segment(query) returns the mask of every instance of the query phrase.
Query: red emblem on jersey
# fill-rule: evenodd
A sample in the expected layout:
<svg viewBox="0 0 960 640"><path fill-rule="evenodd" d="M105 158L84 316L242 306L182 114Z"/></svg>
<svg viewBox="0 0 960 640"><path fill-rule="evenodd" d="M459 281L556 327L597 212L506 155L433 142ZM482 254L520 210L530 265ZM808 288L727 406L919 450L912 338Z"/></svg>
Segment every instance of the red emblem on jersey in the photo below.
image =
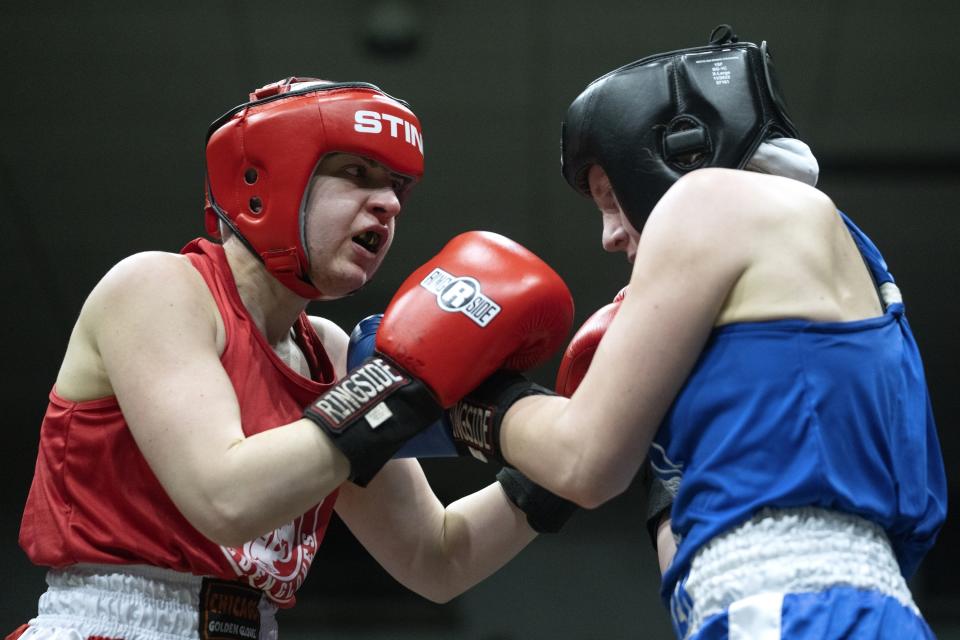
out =
<svg viewBox="0 0 960 640"><path fill-rule="evenodd" d="M318 547L317 527L320 520L321 503L293 522L246 543L241 547L220 547L238 576L245 578L250 585L265 592L269 598L281 606L292 605L297 590L305 579Z"/></svg>

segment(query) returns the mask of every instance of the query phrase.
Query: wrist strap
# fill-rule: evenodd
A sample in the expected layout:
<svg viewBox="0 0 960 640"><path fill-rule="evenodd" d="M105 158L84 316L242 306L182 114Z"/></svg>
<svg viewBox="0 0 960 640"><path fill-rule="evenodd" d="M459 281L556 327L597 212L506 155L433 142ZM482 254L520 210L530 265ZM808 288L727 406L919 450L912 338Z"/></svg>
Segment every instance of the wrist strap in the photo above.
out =
<svg viewBox="0 0 960 640"><path fill-rule="evenodd" d="M554 392L529 380L519 373L511 371L501 370L492 375L463 399L448 410L448 416L451 426L451 433L455 443L466 447L473 456L485 462L495 461L504 464L509 464L503 457L500 445L500 430L503 417L509 408L518 400L529 395L556 395Z"/></svg>
<svg viewBox="0 0 960 640"><path fill-rule="evenodd" d="M349 460L351 467L349 479L360 486L366 486L380 469L407 440L440 418L442 409L426 386L387 358L375 353L322 395L304 411L304 416L317 424L331 439L333 443Z"/></svg>
<svg viewBox="0 0 960 640"><path fill-rule="evenodd" d="M576 504L556 495L530 480L518 470L511 467L503 467L496 477L509 499L526 514L528 523L537 533L557 533L578 508Z"/></svg>

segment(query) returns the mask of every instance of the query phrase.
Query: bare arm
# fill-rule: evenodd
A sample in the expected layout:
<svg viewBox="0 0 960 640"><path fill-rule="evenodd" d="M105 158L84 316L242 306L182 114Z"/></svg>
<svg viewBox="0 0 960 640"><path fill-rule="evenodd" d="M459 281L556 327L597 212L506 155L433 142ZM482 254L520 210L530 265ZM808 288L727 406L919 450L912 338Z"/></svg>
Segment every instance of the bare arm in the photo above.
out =
<svg viewBox="0 0 960 640"><path fill-rule="evenodd" d="M719 176L710 172L696 176L691 174L676 184L657 206L643 229L627 297L600 343L583 382L570 399L541 396L526 398L516 403L505 416L500 440L507 459L539 484L585 507L595 507L625 490L642 463L659 423L695 362L727 296L749 262L755 238L740 228L740 218L727 210L743 198L725 198Z"/></svg>
<svg viewBox="0 0 960 640"><path fill-rule="evenodd" d="M217 318L215 304L200 277L185 258L169 254L153 253L134 256L117 265L93 291L81 315L135 440L165 490L190 523L216 543L236 545L292 520L334 490L348 475L348 463L314 424L303 419L247 438L242 431L237 398L220 360L217 345Z"/></svg>
<svg viewBox="0 0 960 640"><path fill-rule="evenodd" d="M526 515L507 498L498 482L444 507L431 488L419 463L414 458L390 461L364 489L348 482L342 485L335 509L353 534L376 560L399 582L413 591L435 602L446 602L462 593L500 568L530 542L536 535L527 523ZM332 331L343 331L326 325L320 318L310 318L323 340ZM345 371L346 349L337 357L337 349L327 349L332 359L338 363L338 375Z"/></svg>
<svg viewBox="0 0 960 640"><path fill-rule="evenodd" d="M326 352L333 366L338 379L345 375L347 368L347 358L348 336L338 325L327 319L309 315L310 322L324 346Z"/></svg>
<svg viewBox="0 0 960 640"><path fill-rule="evenodd" d="M536 535L527 523L526 516L507 499L498 482L444 507L432 491L418 462L412 458L389 462L365 489L348 483L343 486L337 502L337 511L355 536L381 565L396 579L408 588L435 602L446 602L492 574L525 547Z"/></svg>
<svg viewBox="0 0 960 640"><path fill-rule="evenodd" d="M661 575L666 572L672 561L677 549L671 525L671 519L666 515L661 521L657 529L656 543L657 557Z"/></svg>

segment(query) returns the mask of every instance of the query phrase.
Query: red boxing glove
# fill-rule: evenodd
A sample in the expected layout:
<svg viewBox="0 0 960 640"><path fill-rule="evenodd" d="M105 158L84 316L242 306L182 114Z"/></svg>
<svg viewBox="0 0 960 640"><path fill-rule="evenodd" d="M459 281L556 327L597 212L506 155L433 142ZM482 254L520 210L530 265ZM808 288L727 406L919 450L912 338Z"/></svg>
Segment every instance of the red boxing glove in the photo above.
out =
<svg viewBox="0 0 960 640"><path fill-rule="evenodd" d="M588 318L574 336L565 351L560 364L555 385L556 392L562 396L570 397L581 383L589 367L598 345L616 314L625 295L627 287L625 287L615 296L614 301L602 307Z"/></svg>
<svg viewBox="0 0 960 640"><path fill-rule="evenodd" d="M305 410L305 416L317 423L351 462L350 479L363 487L407 440L440 418L443 409L450 406L498 369L530 368L550 357L567 335L573 318L573 298L563 281L551 268L522 246L504 237L489 232L469 232L452 239L439 254L408 277L386 309L377 333L375 351Z"/></svg>
<svg viewBox="0 0 960 640"><path fill-rule="evenodd" d="M572 297L561 277L530 251L503 236L488 232L473 231L462 234L449 242L439 254L412 274L400 288L387 308L376 338L376 351L389 356L394 362L427 385L444 408L450 407L498 369L527 370L548 359L561 345L571 327L574 309Z"/></svg>

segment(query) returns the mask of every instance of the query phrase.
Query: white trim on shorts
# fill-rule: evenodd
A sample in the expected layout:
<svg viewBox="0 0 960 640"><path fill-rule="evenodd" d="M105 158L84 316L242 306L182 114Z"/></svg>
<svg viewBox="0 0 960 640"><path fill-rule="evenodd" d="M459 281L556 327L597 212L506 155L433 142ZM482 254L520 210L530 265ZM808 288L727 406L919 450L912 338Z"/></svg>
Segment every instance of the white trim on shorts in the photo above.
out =
<svg viewBox="0 0 960 640"><path fill-rule="evenodd" d="M817 592L834 587L850 587L878 592L893 598L919 615L885 532L876 524L858 516L819 508L804 507L785 509L764 509L745 523L711 540L694 555L689 572L682 583L687 637L693 636L708 617L729 610L742 629L757 629L754 634L740 637L779 638L779 608L773 600L790 593ZM771 628L776 622L776 635L762 635L761 630Z"/></svg>
<svg viewBox="0 0 960 640"><path fill-rule="evenodd" d="M144 565L106 565L80 564L61 570L49 570L46 579L49 589L40 597L37 614L19 640L84 640L92 635L129 640L195 640L199 638L199 596L202 578L194 575ZM259 640L277 640L276 606L262 595L259 605L261 619Z"/></svg>

